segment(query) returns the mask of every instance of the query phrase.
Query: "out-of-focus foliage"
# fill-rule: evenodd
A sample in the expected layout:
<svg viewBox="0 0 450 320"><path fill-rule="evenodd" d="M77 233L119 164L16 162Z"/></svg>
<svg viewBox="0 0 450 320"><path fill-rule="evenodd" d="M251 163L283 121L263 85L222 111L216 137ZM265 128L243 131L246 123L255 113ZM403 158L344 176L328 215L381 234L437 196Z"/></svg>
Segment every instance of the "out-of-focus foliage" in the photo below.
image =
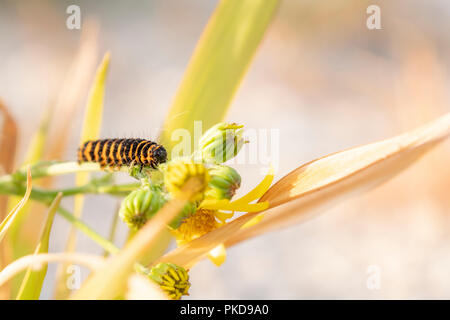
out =
<svg viewBox="0 0 450 320"><path fill-rule="evenodd" d="M32 267L29 267L27 270L23 280L16 299L23 300L37 300L39 299L44 280L47 272L47 264L38 271L34 271ZM49 247L50 233L53 223L54 217L59 206L62 196L60 192L52 203L49 208L46 222L43 230L41 236L40 241L37 247L36 246L35 254L43 253L47 253Z"/></svg>
<svg viewBox="0 0 450 320"><path fill-rule="evenodd" d="M208 24L203 32L188 66L174 101L166 118L160 139L169 151L177 141L172 141L171 136L175 130L181 128L188 130L194 138L194 121L202 121L203 129L207 129L213 125L223 120L238 87L264 34L274 15L278 6L279 0L222 0L218 5Z"/></svg>

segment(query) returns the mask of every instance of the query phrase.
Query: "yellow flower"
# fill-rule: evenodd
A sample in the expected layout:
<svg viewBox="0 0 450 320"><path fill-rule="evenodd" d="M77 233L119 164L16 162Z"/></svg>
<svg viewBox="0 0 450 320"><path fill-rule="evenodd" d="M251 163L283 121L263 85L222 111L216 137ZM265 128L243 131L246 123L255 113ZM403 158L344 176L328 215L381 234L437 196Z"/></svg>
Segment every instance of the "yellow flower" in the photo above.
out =
<svg viewBox="0 0 450 320"><path fill-rule="evenodd" d="M192 215L184 219L178 228L173 230L172 232L176 239L178 245L182 245L191 241L219 227L219 224L216 220L215 211L206 209L199 209Z"/></svg>
<svg viewBox="0 0 450 320"><path fill-rule="evenodd" d="M264 210L268 208L269 202L249 203L260 198L269 188L273 180L274 176L272 167L269 172L261 182L253 189L248 193L242 197L234 201L231 201L227 199L222 199L218 200L212 199L206 199L200 204L200 208L214 210L246 212L258 212Z"/></svg>
<svg viewBox="0 0 450 320"><path fill-rule="evenodd" d="M226 224L226 220L232 218L235 211L244 212L254 212L264 210L269 206L269 202L264 202L252 204L249 203L261 197L269 188L273 180L273 170L271 169L263 181L247 194L238 200L231 202L227 199L216 200L210 199L204 200L200 205L198 210L192 215L184 219L181 224L177 229L171 230L176 240L179 247ZM208 257L215 265L219 266L225 261L226 255L225 245L220 244L208 252ZM256 217L251 223L255 224L261 220L261 217Z"/></svg>

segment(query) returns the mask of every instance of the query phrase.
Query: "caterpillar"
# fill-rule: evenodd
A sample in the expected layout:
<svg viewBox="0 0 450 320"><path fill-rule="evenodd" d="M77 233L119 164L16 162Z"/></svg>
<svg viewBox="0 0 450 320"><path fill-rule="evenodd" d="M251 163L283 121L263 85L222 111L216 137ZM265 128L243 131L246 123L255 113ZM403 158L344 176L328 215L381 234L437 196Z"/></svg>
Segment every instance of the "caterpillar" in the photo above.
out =
<svg viewBox="0 0 450 320"><path fill-rule="evenodd" d="M167 152L163 146L151 141L143 139L102 139L100 140L94 140L86 141L78 150L78 163L85 162L96 162L100 164L101 168L105 168L106 166L115 167L119 167L123 165L140 165L141 169L145 166L149 166L155 169L158 164L167 162Z"/></svg>

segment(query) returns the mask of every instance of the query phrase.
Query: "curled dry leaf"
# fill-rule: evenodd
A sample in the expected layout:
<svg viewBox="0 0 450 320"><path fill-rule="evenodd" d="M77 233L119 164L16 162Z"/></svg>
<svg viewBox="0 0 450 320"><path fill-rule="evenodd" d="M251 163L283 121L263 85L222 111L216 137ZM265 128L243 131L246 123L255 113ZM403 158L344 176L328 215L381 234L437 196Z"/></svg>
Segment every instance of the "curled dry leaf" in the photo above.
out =
<svg viewBox="0 0 450 320"><path fill-rule="evenodd" d="M268 201L273 209L264 214L264 219L258 224L251 228L239 232L229 239L226 245L231 245L245 239L289 225L303 221L311 217L345 197L369 190L387 181L408 167L444 139L450 135L450 113L424 126L393 138L336 153L311 162L296 169L276 183L259 201ZM274 208L282 204L286 204L278 208Z"/></svg>
<svg viewBox="0 0 450 320"><path fill-rule="evenodd" d="M248 213L217 229L163 256L159 261L168 261L189 268L206 255L213 248L221 243L230 246L252 237L310 218L328 206L340 200L345 196L370 189L390 179L413 163L450 134L450 113L424 126L393 138L343 151L318 159L299 167L280 180L263 195L259 201L269 201L270 207L261 222L246 228L241 227L259 213Z"/></svg>

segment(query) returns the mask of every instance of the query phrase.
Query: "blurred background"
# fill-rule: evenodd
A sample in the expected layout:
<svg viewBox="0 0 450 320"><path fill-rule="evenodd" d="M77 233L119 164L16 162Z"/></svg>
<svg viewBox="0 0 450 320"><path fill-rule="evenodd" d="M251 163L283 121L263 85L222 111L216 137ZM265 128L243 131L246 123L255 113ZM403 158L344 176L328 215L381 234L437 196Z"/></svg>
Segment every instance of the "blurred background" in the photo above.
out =
<svg viewBox="0 0 450 320"><path fill-rule="evenodd" d="M279 130L279 165L276 180L305 162L333 152L389 137L420 125L450 111L450 39L450 2L443 0L416 1L412 0L383 1L345 0L324 1L284 0L233 102L227 118L253 129ZM22 162L30 141L48 107L54 105L56 114L51 130L55 145L63 132L69 142L63 147L50 153L54 159L75 160L87 90L96 66L106 51L112 52L101 137L129 137L156 138L198 39L217 3L209 0L109 1L0 1L0 97L16 119L20 130L20 143L16 163ZM191 299L206 299L419 299L450 299L450 166L450 144L444 143L394 180L367 194L348 200L311 221L252 239L228 250L228 259L219 269L206 260L191 270ZM83 219L103 236L108 234L118 201L108 196L87 196ZM244 179L238 195L245 193L261 180L261 164L241 164L235 166ZM64 250L70 225L57 215L51 238L51 253ZM81 7L82 30L66 29L66 8L73 3ZM366 7L376 3L381 9L381 30L368 30ZM77 251L102 255L102 250L83 234L79 234ZM49 269L41 299L52 298L56 267L53 263ZM381 270L380 288L372 290L367 287L370 265ZM57 179L58 186L71 186L75 181L73 175ZM117 244L122 245L126 237L127 228L120 222ZM86 74L73 66L75 61L82 62ZM63 201L66 208L73 208L71 199ZM80 42L88 48L80 51ZM89 274L83 268L83 278Z"/></svg>

